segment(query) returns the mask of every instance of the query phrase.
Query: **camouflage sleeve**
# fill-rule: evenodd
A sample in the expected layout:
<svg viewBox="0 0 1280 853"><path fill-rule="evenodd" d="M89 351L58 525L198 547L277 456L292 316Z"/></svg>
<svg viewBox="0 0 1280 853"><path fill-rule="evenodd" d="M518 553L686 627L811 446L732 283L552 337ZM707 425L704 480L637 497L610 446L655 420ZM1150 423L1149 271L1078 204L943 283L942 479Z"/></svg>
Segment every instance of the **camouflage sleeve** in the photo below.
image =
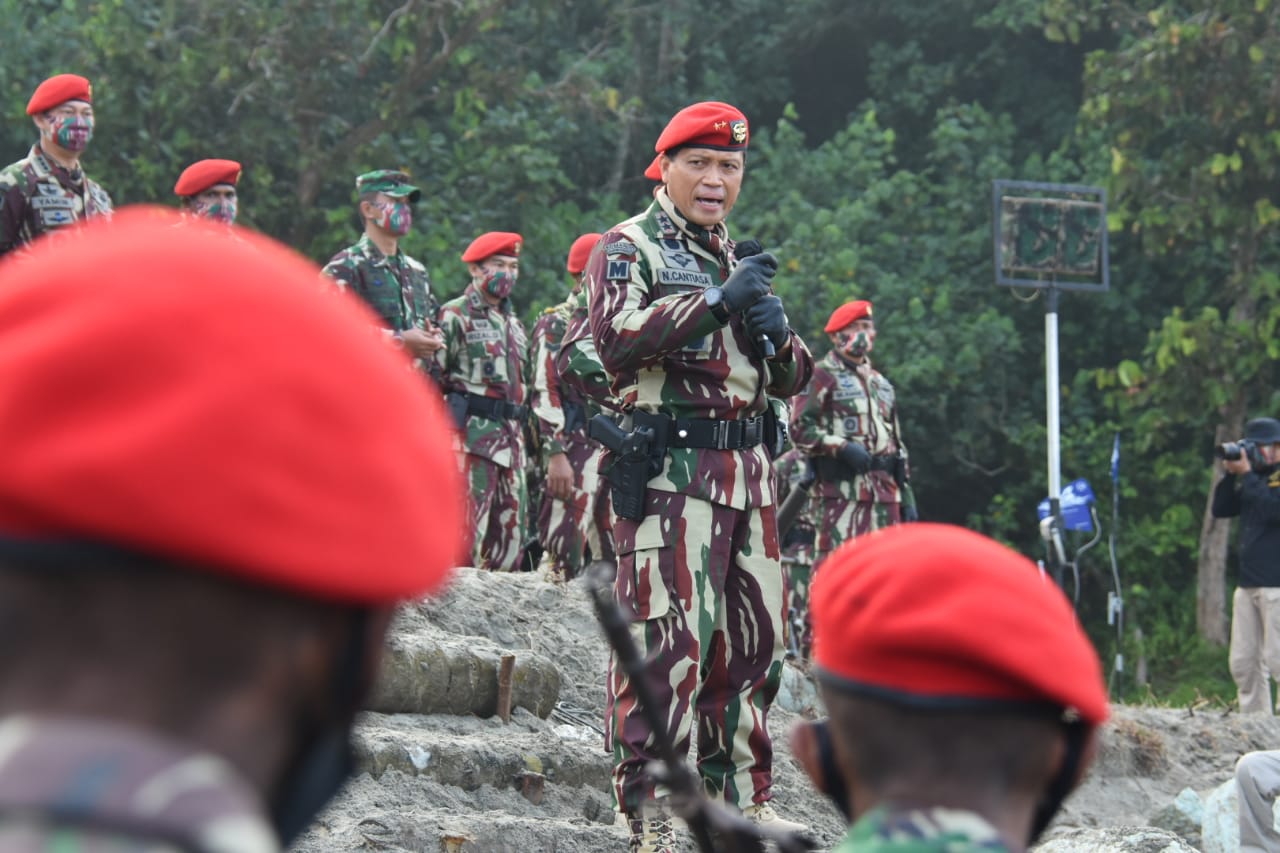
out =
<svg viewBox="0 0 1280 853"><path fill-rule="evenodd" d="M605 369L614 374L629 372L657 364L662 358L696 339L720 329L723 324L715 317L701 292L671 295L656 299L651 298L651 272L647 262L639 257L638 250L628 255L606 255L602 248L608 244L634 242L633 238L623 232L613 231L605 235L590 256L587 268L587 286L591 335Z"/></svg>
<svg viewBox="0 0 1280 853"><path fill-rule="evenodd" d="M782 398L790 397L800 392L810 381L814 368L813 358L803 341L795 332L790 332L791 348L789 356L785 359L777 359L766 362L769 372L769 383L766 389L770 396Z"/></svg>
<svg viewBox="0 0 1280 853"><path fill-rule="evenodd" d="M559 351L556 355L556 370L563 387L574 389L583 397L605 407L613 408L611 381L603 366L594 347L585 312L575 315L566 328Z"/></svg>
<svg viewBox="0 0 1280 853"><path fill-rule="evenodd" d="M812 455L834 455L844 443L843 438L830 434L827 429L832 392L834 385L831 374L822 369L816 369L810 387L795 418L793 439L796 445L805 449Z"/></svg>
<svg viewBox="0 0 1280 853"><path fill-rule="evenodd" d="M0 175L0 255L4 254L20 247L22 221L26 208L26 200L20 188L4 175Z"/></svg>
<svg viewBox="0 0 1280 853"><path fill-rule="evenodd" d="M460 360L458 354L466 345L461 319L457 313L446 308L442 308L439 315L439 325L445 345L434 353L434 357L444 391L454 390L460 386L452 380L460 369Z"/></svg>
<svg viewBox="0 0 1280 853"><path fill-rule="evenodd" d="M357 272L354 266L347 262L348 256L347 252L343 251L334 256L322 269L323 274L330 278L337 286L339 290L348 291L355 291L357 283Z"/></svg>
<svg viewBox="0 0 1280 853"><path fill-rule="evenodd" d="M537 429L544 461L553 455L564 452L563 433L565 422L557 373L555 367L555 356L560 343L559 339L551 340L555 335L554 315L545 315L534 325L530 349L531 357L527 374L530 379L529 404L537 420Z"/></svg>

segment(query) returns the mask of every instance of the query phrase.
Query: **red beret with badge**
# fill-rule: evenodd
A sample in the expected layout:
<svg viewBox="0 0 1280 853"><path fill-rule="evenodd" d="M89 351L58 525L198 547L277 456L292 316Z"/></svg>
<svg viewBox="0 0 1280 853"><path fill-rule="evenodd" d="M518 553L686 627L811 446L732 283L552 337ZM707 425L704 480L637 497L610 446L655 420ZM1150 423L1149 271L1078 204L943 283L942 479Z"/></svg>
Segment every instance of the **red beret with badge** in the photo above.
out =
<svg viewBox="0 0 1280 853"><path fill-rule="evenodd" d="M233 160L217 159L206 159L194 163L185 169L179 177L174 188L175 194L182 197L194 196L219 184L237 185L242 169L241 164Z"/></svg>
<svg viewBox="0 0 1280 853"><path fill-rule="evenodd" d="M48 78L36 87L26 107L26 114L30 116L38 115L69 101L76 100L92 103L92 88L89 80L82 76L71 74L62 74Z"/></svg>
<svg viewBox="0 0 1280 853"><path fill-rule="evenodd" d="M438 395L411 368L406 357L369 332L376 318L357 298L317 286L320 269L285 246L257 234L186 220L170 210L135 208L87 225L73 241L37 241L26 263L0 261L0 371L7 377L0 401L0 436L7 458L0 475L0 554L9 542L34 552L63 543L104 546L158 558L179 570L217 573L319 599L368 604L392 602L441 588L461 556L466 498L452 448L450 421ZM316 360L315 349L280 345L283 329L303 336L327 355Z"/></svg>
<svg viewBox="0 0 1280 853"><path fill-rule="evenodd" d="M588 233L578 237L571 246L568 256L566 268L571 275L578 275L584 270L591 252L599 241L602 235L598 233Z"/></svg>
<svg viewBox="0 0 1280 853"><path fill-rule="evenodd" d="M660 135L654 147L657 153L670 153L676 149L684 147L698 147L729 151L745 150L748 146L749 128L745 115L736 108L724 102L708 101L691 105L679 111L669 122Z"/></svg>
<svg viewBox="0 0 1280 853"><path fill-rule="evenodd" d="M845 303L833 312L824 328L824 332L829 333L837 332L858 320L872 317L873 310L871 302L866 300L858 300Z"/></svg>
<svg viewBox="0 0 1280 853"><path fill-rule="evenodd" d="M920 708L988 708L1045 707L1098 726L1108 717L1108 700L1097 654L1080 625L1070 603L1055 584L1027 558L976 532L945 524L911 523L880 530L844 544L827 558L811 589L815 660L823 683L839 690Z"/></svg>
<svg viewBox="0 0 1280 853"><path fill-rule="evenodd" d="M494 255L519 256L521 246L523 238L520 234L512 232L488 232L476 238L467 248L461 256L461 260L466 263L478 263Z"/></svg>

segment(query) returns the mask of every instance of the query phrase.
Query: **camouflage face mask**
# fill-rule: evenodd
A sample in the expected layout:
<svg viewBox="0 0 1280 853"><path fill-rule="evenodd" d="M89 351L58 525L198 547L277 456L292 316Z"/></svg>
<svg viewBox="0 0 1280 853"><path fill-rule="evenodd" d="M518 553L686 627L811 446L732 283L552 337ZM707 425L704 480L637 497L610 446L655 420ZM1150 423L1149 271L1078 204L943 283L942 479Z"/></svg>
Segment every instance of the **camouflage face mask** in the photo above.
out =
<svg viewBox="0 0 1280 853"><path fill-rule="evenodd" d="M54 119L50 131L50 135L59 146L68 151L79 152L85 150L92 137L93 129L93 122L92 118L81 116L62 116Z"/></svg>
<svg viewBox="0 0 1280 853"><path fill-rule="evenodd" d="M232 199L209 203L196 203L195 212L204 217L230 225L234 223L238 210L237 202Z"/></svg>
<svg viewBox="0 0 1280 853"><path fill-rule="evenodd" d="M865 330L854 333L847 332L842 334L841 352L851 358L862 358L870 348L870 336Z"/></svg>
<svg viewBox="0 0 1280 853"><path fill-rule="evenodd" d="M403 236L409 232L412 224L412 211L410 205L405 202L399 201L394 203L379 205L380 215L376 223L386 231L397 236Z"/></svg>
<svg viewBox="0 0 1280 853"><path fill-rule="evenodd" d="M498 299L503 299L508 297L515 284L515 278L505 271L491 271L486 273L481 285L482 290L487 294Z"/></svg>

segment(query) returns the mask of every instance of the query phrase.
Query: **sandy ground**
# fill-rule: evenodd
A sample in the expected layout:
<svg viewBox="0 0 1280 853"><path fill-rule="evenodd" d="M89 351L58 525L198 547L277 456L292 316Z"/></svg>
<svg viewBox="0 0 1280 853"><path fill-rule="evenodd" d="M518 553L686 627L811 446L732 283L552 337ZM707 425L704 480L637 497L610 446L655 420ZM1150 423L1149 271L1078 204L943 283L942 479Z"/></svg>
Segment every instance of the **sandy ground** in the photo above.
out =
<svg viewBox="0 0 1280 853"><path fill-rule="evenodd" d="M432 633L435 641L472 642L476 648L496 648L553 660L561 675L559 710L544 720L519 707L508 724L494 717L431 714L365 714L355 733L360 772L292 849L304 853L351 850L422 851L625 851L626 831L615 823L608 790L610 761L599 730L603 709L606 648L581 581L555 587L535 575L495 575L463 569L445 597L420 604L400 620L395 630ZM1187 787L1204 794L1231 777L1235 759L1248 750L1280 746L1280 723L1269 717L1241 715L1214 708L1199 710L1116 706L1096 766L1085 784L1070 800L1047 837L1078 827L1142 826ZM809 824L823 851L835 846L844 830L839 816L810 785L788 751L787 732L800 718L814 715L805 675L799 669L789 675L792 712L776 706L769 719L775 747L775 805L785 817Z"/></svg>

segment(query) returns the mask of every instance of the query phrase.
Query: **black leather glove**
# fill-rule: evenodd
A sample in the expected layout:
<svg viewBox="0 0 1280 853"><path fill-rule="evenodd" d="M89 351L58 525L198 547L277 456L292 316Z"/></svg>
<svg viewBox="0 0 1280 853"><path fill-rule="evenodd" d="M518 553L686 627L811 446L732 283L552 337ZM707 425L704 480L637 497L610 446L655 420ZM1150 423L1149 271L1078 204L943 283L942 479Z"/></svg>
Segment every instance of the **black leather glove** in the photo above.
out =
<svg viewBox="0 0 1280 853"><path fill-rule="evenodd" d="M769 253L761 253L742 260L728 279L721 287L724 305L730 313L739 313L749 307L762 297L769 293L772 279L776 271L777 263L775 256Z"/></svg>
<svg viewBox="0 0 1280 853"><path fill-rule="evenodd" d="M743 315L749 338L754 341L764 336L779 350L786 342L789 334L787 319L780 298L771 293L760 298L745 311Z"/></svg>
<svg viewBox="0 0 1280 853"><path fill-rule="evenodd" d="M917 522L919 519L917 508L915 505L909 505L901 507L900 515L903 522Z"/></svg>
<svg viewBox="0 0 1280 853"><path fill-rule="evenodd" d="M847 441L839 450L836 455L838 460L850 468L858 475L866 474L870 470L872 461L871 456L863 445L855 441Z"/></svg>

